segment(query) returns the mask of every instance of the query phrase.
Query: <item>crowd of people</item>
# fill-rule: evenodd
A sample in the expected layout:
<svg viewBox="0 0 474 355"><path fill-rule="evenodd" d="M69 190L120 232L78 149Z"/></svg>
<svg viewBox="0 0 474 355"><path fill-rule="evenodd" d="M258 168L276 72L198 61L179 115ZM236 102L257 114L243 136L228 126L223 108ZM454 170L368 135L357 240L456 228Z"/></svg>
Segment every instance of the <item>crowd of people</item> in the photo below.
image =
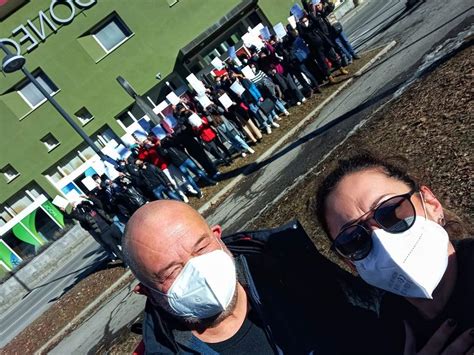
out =
<svg viewBox="0 0 474 355"><path fill-rule="evenodd" d="M221 175L219 168L220 164L231 165L236 155L244 157L255 153L254 146L264 139L263 134L272 134L272 129L278 128L282 116L290 116L289 107L304 104L310 96L321 92L320 86L325 83L334 83L334 72L348 74L345 67L358 58L339 24L331 24L327 17L335 7L332 3L325 1L303 1L304 13L296 22L296 27L288 24L286 37L281 38L275 35L261 39L264 46L259 49L252 45L237 56L226 61L224 66L211 72L212 82L204 81L205 95L209 104L205 106L192 95L184 95L178 104L173 105L172 127L168 127L166 136L159 138L152 132L143 138L134 135L135 143L130 146L130 157L118 161L119 178L112 180L105 177L93 176L96 186L82 203L76 204L70 217L77 219L114 258L122 256L116 246L121 244L120 233L129 218L136 210L147 202L159 199L171 199L188 203L190 197L203 198L202 186L216 185ZM231 106L226 106L218 99L225 94L232 100ZM244 75L242 69L247 66L253 73L250 79ZM237 83L243 89L237 92L232 86ZM115 216L107 222L105 215Z"/></svg>
<svg viewBox="0 0 474 355"><path fill-rule="evenodd" d="M471 305L474 296L473 239L452 240L466 233L458 219L445 208L431 190L409 174L405 168L368 154L355 156L340 162L323 180L316 194L315 215L331 243L331 250L360 277L355 278L322 256L297 222L275 229L224 236L220 225L211 226L186 203L190 196L203 197L202 186L217 184L220 177L219 164L231 165L235 152L243 156L255 153L252 147L279 125L280 115L288 115L290 106L303 104L309 96L319 92L321 83L334 81L333 72L347 73L345 67L357 56L340 27L329 22L327 17L333 6L328 2L303 0L305 12L284 38L270 37L261 50L249 48L250 56L242 55L214 73L214 84L206 83L204 95L212 102L204 108L198 99L186 98L172 109L176 124L165 138L150 134L130 147L132 155L118 164L119 177L113 181L94 176L97 187L67 215L78 220L112 256L122 258L140 282L134 291L147 297L143 326L142 354L234 354L247 353L270 354L298 353L307 354L474 354L474 314ZM377 308L355 306L348 298L364 297L346 285L364 283L372 295L378 295ZM254 75L250 79L242 73L242 65L250 67ZM225 93L233 103L226 107L219 99ZM236 82L245 89L237 92L231 88Z"/></svg>

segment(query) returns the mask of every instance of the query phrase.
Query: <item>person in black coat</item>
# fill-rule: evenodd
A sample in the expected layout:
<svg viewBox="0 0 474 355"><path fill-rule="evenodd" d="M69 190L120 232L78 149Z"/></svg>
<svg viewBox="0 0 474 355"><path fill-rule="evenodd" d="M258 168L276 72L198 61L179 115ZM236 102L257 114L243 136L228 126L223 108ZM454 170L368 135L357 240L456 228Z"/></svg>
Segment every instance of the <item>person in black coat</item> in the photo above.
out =
<svg viewBox="0 0 474 355"><path fill-rule="evenodd" d="M123 261L123 254L120 248L118 247L121 243L122 234L118 228L104 210L103 206L100 200L91 195L85 199L74 205L71 212L69 213L62 209L65 217L79 221L81 227L88 231L91 235L104 249L108 253L110 258L114 259L119 258Z"/></svg>
<svg viewBox="0 0 474 355"><path fill-rule="evenodd" d="M320 29L334 42L337 53L345 59L345 66L354 59L359 59L360 57L355 52L343 29L342 25L338 22L333 25L328 19L328 15L334 10L335 5L328 1L321 1L314 6L313 18Z"/></svg>
<svg viewBox="0 0 474 355"><path fill-rule="evenodd" d="M184 150L185 149L189 155L195 159L204 169L208 175L214 180L220 175L215 164L212 161L205 152L202 146L196 140L191 126L187 121L186 117L187 110L182 104L178 104L175 110L174 116L177 118L178 124L172 136L176 145Z"/></svg>
<svg viewBox="0 0 474 355"><path fill-rule="evenodd" d="M334 79L332 76L331 71L326 62L326 58L330 59L335 69L339 69L341 73L345 75L349 73L342 67L341 59L338 57L333 44L327 36L323 33L320 30L316 25L315 21L312 15L304 15L298 25L298 31L301 36L308 45L310 49L312 57L314 58L323 72L327 80L333 83Z"/></svg>
<svg viewBox="0 0 474 355"><path fill-rule="evenodd" d="M188 183L196 192L198 197L201 198L202 194L201 190L194 179L191 173L203 180L203 182L209 185L215 185L218 183L209 177L204 170L198 167L194 161L189 156L176 146L174 140L171 138L167 137L162 140L157 148L157 150L162 156L167 158L172 164L178 168L185 178Z"/></svg>
<svg viewBox="0 0 474 355"><path fill-rule="evenodd" d="M181 199L175 190L173 185L166 175L157 167L154 165L137 159L135 163L140 169L140 175L144 182L148 190L152 192L156 199L164 199L166 194L167 198L173 199L178 201L182 201Z"/></svg>

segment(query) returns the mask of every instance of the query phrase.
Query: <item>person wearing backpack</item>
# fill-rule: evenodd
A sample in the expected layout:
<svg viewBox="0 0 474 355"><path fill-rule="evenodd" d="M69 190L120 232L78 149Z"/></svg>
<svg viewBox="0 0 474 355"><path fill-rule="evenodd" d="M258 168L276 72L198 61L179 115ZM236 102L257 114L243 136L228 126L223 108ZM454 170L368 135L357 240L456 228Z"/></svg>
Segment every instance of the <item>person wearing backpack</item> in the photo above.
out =
<svg viewBox="0 0 474 355"><path fill-rule="evenodd" d="M339 283L342 270L321 255L297 221L280 228L255 232L242 232L223 237L222 228L218 225L209 226L198 212L182 203L174 201L156 201L143 206L131 218L126 228L123 245L126 262L140 283L133 291L147 296L143 326L144 354L385 354L398 353L403 343L395 330L385 328L378 322L374 313L349 305Z"/></svg>

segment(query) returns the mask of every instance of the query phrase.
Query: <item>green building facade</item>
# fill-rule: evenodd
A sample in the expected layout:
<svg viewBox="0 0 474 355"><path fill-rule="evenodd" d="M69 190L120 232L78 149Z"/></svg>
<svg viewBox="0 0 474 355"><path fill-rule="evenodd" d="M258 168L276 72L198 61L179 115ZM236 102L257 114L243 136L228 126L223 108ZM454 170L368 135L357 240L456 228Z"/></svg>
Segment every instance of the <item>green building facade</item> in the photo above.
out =
<svg viewBox="0 0 474 355"><path fill-rule="evenodd" d="M213 57L225 57L228 47L241 45L240 36L260 22L268 25L286 21L292 0L183 0L179 1L169 0L9 0L0 2L0 39L12 52L22 54L26 59L26 66L82 128L109 155L120 155L134 130L143 126L144 114L116 81L117 75L126 78L138 93L147 99L158 114L170 107L165 95L172 89L178 92L186 91L186 75L209 70ZM0 74L0 185L0 277L31 258L50 242L63 235L64 223L61 212L50 202L57 194L70 200L84 192L90 175L104 173L104 167L92 150L55 110L21 72Z"/></svg>

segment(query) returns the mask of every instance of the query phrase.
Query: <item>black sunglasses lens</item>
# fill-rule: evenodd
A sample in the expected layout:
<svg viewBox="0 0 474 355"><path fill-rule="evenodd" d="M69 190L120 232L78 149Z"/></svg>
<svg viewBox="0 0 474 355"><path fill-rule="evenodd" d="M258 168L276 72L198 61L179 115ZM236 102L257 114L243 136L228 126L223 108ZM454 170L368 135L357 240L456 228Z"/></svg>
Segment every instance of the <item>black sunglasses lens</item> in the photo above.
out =
<svg viewBox="0 0 474 355"><path fill-rule="evenodd" d="M362 259L366 257L370 251L372 246L372 241L370 233L366 229L359 225L354 225L343 230L337 237L334 242L334 248L343 256L352 260L358 260Z"/></svg>
<svg viewBox="0 0 474 355"><path fill-rule="evenodd" d="M385 231L392 233L400 233L409 229L414 223L416 214L415 209L411 201L409 196L396 196L382 203L374 212L374 218Z"/></svg>

